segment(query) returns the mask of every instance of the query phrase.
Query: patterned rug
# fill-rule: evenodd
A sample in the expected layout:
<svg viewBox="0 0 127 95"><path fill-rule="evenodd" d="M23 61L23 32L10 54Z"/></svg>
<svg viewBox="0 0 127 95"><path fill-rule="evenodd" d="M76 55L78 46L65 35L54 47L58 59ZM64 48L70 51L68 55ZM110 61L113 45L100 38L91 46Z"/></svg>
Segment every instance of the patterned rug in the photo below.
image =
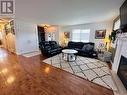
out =
<svg viewBox="0 0 127 95"><path fill-rule="evenodd" d="M111 89L115 91L117 90L116 86L113 81L112 78L111 73L110 75L110 71L106 63L103 62L96 59L89 58L78 56L77 55L77 60L73 62L68 62L63 60L62 58L62 54L58 54L58 55L52 57L44 60L42 61L44 62L58 68L62 69L75 75L79 76L92 82L96 83L105 87Z"/></svg>

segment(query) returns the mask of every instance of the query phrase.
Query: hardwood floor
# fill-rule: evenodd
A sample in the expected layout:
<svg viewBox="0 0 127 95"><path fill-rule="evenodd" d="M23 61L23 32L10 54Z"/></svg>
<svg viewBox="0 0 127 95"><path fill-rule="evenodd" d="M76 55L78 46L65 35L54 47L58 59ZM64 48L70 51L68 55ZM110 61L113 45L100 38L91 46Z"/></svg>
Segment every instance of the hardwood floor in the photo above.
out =
<svg viewBox="0 0 127 95"><path fill-rule="evenodd" d="M18 56L9 52L5 50L0 48L0 95L113 95L113 91L83 79L73 75L69 73L51 66L42 62L43 59L45 59L42 55L34 56L36 57L27 58L22 56Z"/></svg>

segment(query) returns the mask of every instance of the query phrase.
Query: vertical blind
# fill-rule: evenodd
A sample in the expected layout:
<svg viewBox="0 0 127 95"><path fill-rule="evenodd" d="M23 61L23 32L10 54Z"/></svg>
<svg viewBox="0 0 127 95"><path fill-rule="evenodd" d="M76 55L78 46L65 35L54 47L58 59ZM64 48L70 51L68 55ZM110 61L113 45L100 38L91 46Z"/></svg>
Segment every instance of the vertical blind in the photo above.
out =
<svg viewBox="0 0 127 95"><path fill-rule="evenodd" d="M72 41L77 42L89 42L90 33L90 29L76 29L72 31Z"/></svg>

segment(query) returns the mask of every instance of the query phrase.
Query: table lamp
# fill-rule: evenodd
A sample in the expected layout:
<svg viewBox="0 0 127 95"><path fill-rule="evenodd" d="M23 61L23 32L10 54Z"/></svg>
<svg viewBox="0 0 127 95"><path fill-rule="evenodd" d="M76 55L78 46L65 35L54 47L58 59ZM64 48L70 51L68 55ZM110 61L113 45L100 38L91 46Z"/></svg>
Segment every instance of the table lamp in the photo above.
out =
<svg viewBox="0 0 127 95"><path fill-rule="evenodd" d="M107 51L108 49L108 43L110 43L110 41L109 37L105 37L104 42L106 43L105 47Z"/></svg>

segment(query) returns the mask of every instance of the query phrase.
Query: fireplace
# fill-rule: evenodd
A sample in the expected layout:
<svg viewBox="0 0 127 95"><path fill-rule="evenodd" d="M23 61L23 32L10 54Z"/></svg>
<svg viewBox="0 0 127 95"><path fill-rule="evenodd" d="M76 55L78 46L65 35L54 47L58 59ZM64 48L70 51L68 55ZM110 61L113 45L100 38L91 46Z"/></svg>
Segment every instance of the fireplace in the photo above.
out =
<svg viewBox="0 0 127 95"><path fill-rule="evenodd" d="M126 89L127 89L127 58L123 56L121 56L120 62L117 74L118 74L119 77Z"/></svg>

